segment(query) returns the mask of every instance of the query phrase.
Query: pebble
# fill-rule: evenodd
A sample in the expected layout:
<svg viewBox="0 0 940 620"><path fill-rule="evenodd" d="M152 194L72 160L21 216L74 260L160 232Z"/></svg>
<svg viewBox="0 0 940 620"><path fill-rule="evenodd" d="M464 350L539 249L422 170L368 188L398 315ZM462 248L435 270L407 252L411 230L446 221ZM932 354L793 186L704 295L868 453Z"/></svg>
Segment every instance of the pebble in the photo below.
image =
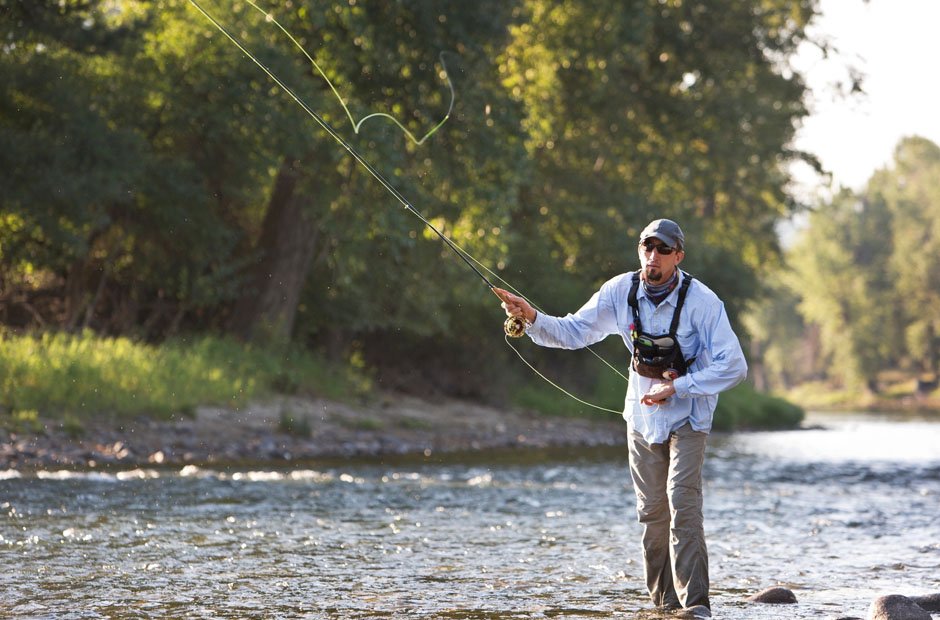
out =
<svg viewBox="0 0 940 620"><path fill-rule="evenodd" d="M789 588L779 587L769 587L748 598L749 601L767 604L793 604L798 603L795 594Z"/></svg>

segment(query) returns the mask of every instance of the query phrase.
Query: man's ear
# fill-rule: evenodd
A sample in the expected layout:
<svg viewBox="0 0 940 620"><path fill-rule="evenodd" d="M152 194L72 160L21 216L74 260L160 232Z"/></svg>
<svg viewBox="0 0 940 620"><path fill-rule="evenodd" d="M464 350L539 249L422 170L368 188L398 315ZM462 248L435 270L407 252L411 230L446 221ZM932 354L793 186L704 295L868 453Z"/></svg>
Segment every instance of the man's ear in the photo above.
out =
<svg viewBox="0 0 940 620"><path fill-rule="evenodd" d="M677 258L676 263L677 265L683 261L685 254L683 250L679 250L677 253Z"/></svg>

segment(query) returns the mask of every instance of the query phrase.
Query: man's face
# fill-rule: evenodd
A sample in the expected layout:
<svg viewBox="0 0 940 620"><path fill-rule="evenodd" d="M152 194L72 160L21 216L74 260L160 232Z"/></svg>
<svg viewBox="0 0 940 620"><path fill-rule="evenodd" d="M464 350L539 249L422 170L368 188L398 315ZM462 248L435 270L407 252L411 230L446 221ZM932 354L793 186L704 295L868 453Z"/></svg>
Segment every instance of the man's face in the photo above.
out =
<svg viewBox="0 0 940 620"><path fill-rule="evenodd" d="M669 280L684 257L684 252L669 246L661 240L655 237L649 237L641 242L638 249L642 272L647 282L651 284L660 284Z"/></svg>

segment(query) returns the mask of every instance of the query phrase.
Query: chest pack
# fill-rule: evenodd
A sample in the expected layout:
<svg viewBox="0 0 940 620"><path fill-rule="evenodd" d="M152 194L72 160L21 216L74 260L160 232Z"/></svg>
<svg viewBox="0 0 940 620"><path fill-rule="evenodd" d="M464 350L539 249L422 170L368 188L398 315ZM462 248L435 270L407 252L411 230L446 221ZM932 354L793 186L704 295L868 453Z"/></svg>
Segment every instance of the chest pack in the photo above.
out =
<svg viewBox="0 0 940 620"><path fill-rule="evenodd" d="M677 338L680 314L693 277L683 272L683 280L679 287L676 306L668 333L656 335L645 332L642 327L637 296L640 284L640 272L634 272L628 302L631 308L634 320L631 334L633 345L632 367L639 375L650 378L673 380L686 374L689 366L694 362L694 358L686 360L682 354Z"/></svg>

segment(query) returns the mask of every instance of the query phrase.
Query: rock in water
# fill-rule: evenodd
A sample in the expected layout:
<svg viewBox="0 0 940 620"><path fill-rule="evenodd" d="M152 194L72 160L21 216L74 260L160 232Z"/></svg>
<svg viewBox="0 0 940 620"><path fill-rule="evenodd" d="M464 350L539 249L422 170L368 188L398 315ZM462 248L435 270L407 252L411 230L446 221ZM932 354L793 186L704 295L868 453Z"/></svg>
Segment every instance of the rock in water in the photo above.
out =
<svg viewBox="0 0 940 620"><path fill-rule="evenodd" d="M748 598L749 601L767 604L796 604L797 600L794 593L786 587L771 587L765 589L758 593Z"/></svg>
<svg viewBox="0 0 940 620"><path fill-rule="evenodd" d="M908 597L900 595L889 595L876 598L871 604L868 615L868 620L931 620L930 614Z"/></svg>
<svg viewBox="0 0 940 620"><path fill-rule="evenodd" d="M940 612L940 594L930 594L932 595L910 597L911 600L920 607L929 612Z"/></svg>

